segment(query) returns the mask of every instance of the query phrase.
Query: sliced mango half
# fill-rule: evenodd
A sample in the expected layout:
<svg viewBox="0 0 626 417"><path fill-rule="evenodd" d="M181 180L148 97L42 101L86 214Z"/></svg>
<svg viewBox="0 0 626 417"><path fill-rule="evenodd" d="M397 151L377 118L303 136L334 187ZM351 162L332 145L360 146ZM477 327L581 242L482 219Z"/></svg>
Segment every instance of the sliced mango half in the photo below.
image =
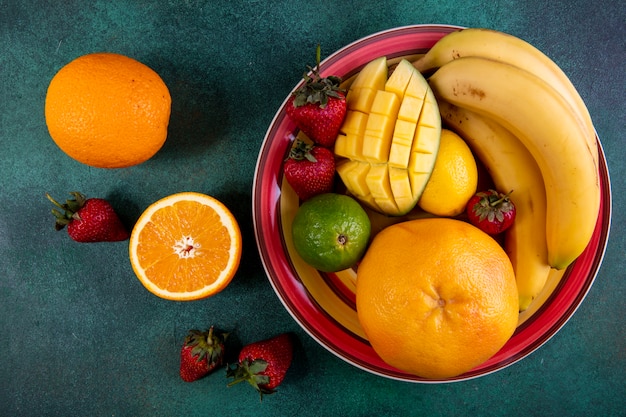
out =
<svg viewBox="0 0 626 417"><path fill-rule="evenodd" d="M334 152L338 158L337 171L349 192L367 206L386 215L395 216L405 215L415 207L429 179L438 153L441 130L441 118L435 97L427 82L420 72L406 59L401 60L390 76L386 58L382 57L369 62L355 78L348 91L347 101L348 107L347 114L335 144Z"/></svg>

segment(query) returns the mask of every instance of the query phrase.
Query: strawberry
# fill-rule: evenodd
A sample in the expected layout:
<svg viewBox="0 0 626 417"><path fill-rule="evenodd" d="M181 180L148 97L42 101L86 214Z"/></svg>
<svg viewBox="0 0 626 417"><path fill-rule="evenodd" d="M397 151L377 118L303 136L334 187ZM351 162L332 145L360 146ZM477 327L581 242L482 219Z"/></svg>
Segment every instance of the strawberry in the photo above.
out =
<svg viewBox="0 0 626 417"><path fill-rule="evenodd" d="M70 192L74 199L68 200L63 204L57 202L48 194L46 194L47 198L57 207L63 211L51 209L56 219L55 227L57 231L67 227L68 235L74 240L78 242L107 242L122 241L128 239L129 233L108 201L98 198L92 198L88 199L82 194L78 192Z"/></svg>
<svg viewBox="0 0 626 417"><path fill-rule="evenodd" d="M293 354L293 343L290 334L284 333L272 338L247 345L243 347L238 356L238 363L232 368L228 366L227 373L227 377L235 378L228 385L229 387L243 381L250 383L259 393L262 399L264 394L270 394L274 393L283 380L292 360Z"/></svg>
<svg viewBox="0 0 626 417"><path fill-rule="evenodd" d="M514 204L509 197L512 191L506 194L491 190L476 193L468 202L466 210L469 220L472 224L490 235L496 235L506 230L513 224L516 214L516 209Z"/></svg>
<svg viewBox="0 0 626 417"><path fill-rule="evenodd" d="M345 90L340 87L341 78L336 76L321 77L319 73L320 57L320 48L318 44L317 51L317 63L316 68L309 68L312 75L304 74L305 83L290 96L286 104L286 113L295 123L299 129L318 145L328 147L333 147L346 113L347 109Z"/></svg>
<svg viewBox="0 0 626 417"><path fill-rule="evenodd" d="M189 331L181 350L180 373L181 378L187 382L193 382L209 374L223 363L224 351L224 342L229 333L215 333L213 325L209 330L203 332L195 329Z"/></svg>
<svg viewBox="0 0 626 417"><path fill-rule="evenodd" d="M309 144L297 138L294 145L291 149L288 157L284 164L283 169L286 179L301 200L306 200L316 195L331 192L333 188L335 169L335 162L333 152L326 148Z"/></svg>

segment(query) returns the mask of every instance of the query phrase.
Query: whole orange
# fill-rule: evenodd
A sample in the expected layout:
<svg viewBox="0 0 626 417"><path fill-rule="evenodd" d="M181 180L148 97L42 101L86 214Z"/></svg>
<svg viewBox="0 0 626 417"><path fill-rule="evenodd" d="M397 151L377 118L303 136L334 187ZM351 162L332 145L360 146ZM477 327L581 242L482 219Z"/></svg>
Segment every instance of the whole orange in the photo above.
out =
<svg viewBox="0 0 626 417"><path fill-rule="evenodd" d="M357 270L356 303L358 318L373 348L386 363L404 371L426 378L449 378L468 371L489 359L504 345L514 332L518 321L518 294L512 265L505 252L493 238L466 222L445 218L430 218L403 222L388 227L376 235Z"/></svg>
<svg viewBox="0 0 626 417"><path fill-rule="evenodd" d="M60 69L50 81L45 102L45 117L49 132L53 140L67 155L84 164L101 168L120 168L136 165L149 159L160 149L166 140L171 108L171 97L167 87L159 75L149 67L129 57L113 53L92 53L75 59Z"/></svg>

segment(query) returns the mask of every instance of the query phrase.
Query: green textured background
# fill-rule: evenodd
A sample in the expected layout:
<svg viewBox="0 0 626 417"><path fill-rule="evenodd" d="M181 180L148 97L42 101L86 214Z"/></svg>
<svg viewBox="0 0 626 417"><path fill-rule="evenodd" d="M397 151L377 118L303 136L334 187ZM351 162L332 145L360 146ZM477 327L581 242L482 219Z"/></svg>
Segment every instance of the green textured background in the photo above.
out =
<svg viewBox="0 0 626 417"><path fill-rule="evenodd" d="M327 416L502 416L626 416L625 272L625 163L623 140L625 121L626 6L620 1L455 1L205 1L0 1L0 290L0 416L204 416L208 415ZM546 52L565 70L586 100L608 159L614 199L614 213L610 241L603 266L585 301L564 328L533 355L499 372L467 382L441 385L410 384L381 378L355 368L326 351L298 327L274 293L261 266L252 231L251 192L256 158L266 130L281 102L299 80L306 64L314 64L314 46L321 41L324 56L359 38L384 29L418 23L438 23L495 28L522 37ZM230 206L241 225L245 242L242 266L229 288L211 299L185 303L162 300L148 293L135 278L127 259L127 243L77 245L64 233L55 233L45 192L62 199L72 190L110 199L129 226L151 202L174 192L190 190L212 194ZM76 56L103 50L130 55L157 70L171 90L173 109L167 144L154 158L139 166L118 170L101 170L81 165L63 154L49 138L42 112L46 89L54 73ZM248 385L226 388L222 371L189 385L178 378L179 348L187 329L212 324L235 330L235 343L248 342L285 331L295 332L299 341L294 363L278 393L260 401Z"/></svg>

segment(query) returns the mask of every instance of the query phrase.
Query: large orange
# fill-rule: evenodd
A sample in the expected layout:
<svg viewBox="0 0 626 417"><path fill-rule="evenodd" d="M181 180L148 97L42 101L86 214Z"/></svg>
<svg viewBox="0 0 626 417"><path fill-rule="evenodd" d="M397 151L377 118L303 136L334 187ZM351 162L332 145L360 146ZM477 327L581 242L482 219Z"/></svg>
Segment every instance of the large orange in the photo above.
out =
<svg viewBox="0 0 626 417"><path fill-rule="evenodd" d="M131 234L129 248L130 262L137 277L150 292L162 298L180 301L202 299L220 292L230 283L238 268L242 251L242 237L237 221L225 205L211 196L193 192L181 192L161 199L152 204L145 210L136 223Z"/></svg>
<svg viewBox="0 0 626 417"><path fill-rule="evenodd" d="M166 140L171 108L171 98L168 88L158 74L147 66L129 57L112 53L93 53L76 58L58 71L49 84L45 104L45 117L50 135L57 145L69 156L87 165L103 168L120 168L139 164L151 158L162 146Z"/></svg>
<svg viewBox="0 0 626 417"><path fill-rule="evenodd" d="M376 236L357 270L356 299L358 318L373 348L385 362L399 369L426 378L447 378L462 374L483 363L495 354L513 334L518 321L518 294L512 265L505 252L494 239L470 224L458 220L443 218L431 218L403 222L387 227Z"/></svg>

